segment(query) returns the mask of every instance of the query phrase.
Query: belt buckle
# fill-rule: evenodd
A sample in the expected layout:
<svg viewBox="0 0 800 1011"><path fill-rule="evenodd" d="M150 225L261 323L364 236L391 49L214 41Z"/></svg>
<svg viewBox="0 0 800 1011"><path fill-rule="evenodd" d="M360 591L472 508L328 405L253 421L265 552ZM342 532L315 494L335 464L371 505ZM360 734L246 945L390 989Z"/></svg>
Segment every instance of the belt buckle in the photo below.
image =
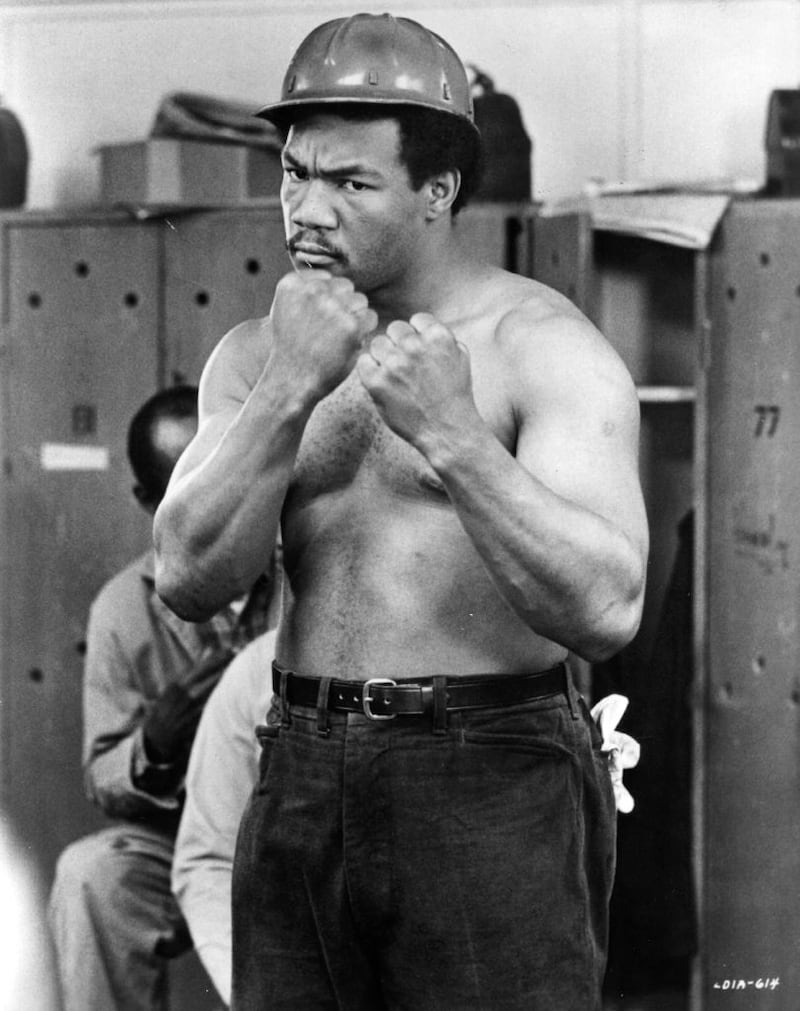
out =
<svg viewBox="0 0 800 1011"><path fill-rule="evenodd" d="M362 705L363 711L367 718L374 721L387 721L396 718L397 713L383 714L377 714L372 711L371 704L374 700L369 694L369 690L371 686L378 685L389 687L397 687L397 682L391 679L385 678L371 678L364 682L362 692Z"/></svg>

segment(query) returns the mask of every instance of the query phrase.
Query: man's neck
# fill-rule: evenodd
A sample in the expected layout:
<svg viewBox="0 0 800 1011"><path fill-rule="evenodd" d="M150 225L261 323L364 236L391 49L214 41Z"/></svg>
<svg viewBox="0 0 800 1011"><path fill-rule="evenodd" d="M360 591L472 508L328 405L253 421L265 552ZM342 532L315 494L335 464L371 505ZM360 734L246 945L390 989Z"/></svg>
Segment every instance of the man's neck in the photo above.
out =
<svg viewBox="0 0 800 1011"><path fill-rule="evenodd" d="M419 312L428 312L436 316L446 316L448 307L456 301L461 302L459 295L475 273L476 264L472 258L463 254L457 243L452 241L429 248L428 255L421 256L399 280L369 294L370 305L378 314L382 327L396 319L407 319Z"/></svg>

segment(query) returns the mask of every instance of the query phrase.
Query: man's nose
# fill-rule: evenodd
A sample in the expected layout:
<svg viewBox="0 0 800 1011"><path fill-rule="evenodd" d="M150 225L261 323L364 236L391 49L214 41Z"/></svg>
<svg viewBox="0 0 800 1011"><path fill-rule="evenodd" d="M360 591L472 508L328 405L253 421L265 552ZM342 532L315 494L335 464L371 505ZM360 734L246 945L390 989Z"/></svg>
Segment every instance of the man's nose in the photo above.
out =
<svg viewBox="0 0 800 1011"><path fill-rule="evenodd" d="M331 202L329 188L324 180L313 179L307 181L305 185L299 188L293 201L291 216L294 223L301 227L311 229L316 228L333 229L336 225L336 216Z"/></svg>

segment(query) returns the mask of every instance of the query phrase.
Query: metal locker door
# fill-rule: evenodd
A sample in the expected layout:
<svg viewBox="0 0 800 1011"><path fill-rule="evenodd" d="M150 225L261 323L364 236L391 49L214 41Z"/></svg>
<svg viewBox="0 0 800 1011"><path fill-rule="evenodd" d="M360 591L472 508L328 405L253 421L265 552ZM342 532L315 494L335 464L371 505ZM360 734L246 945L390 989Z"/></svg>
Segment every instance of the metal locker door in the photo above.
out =
<svg viewBox="0 0 800 1011"><path fill-rule="evenodd" d="M583 213L565 213L548 216L539 215L532 219L533 240L532 277L565 295L591 319L595 319L591 281L592 273L593 232L590 214Z"/></svg>
<svg viewBox="0 0 800 1011"><path fill-rule="evenodd" d="M276 201L269 207L202 212L171 218L164 232L165 254L165 322L167 375L172 380L198 381L204 365L212 350L229 329L241 321L265 315L269 312L276 282L292 268L284 244L284 232L280 207Z"/></svg>
<svg viewBox="0 0 800 1011"><path fill-rule="evenodd" d="M455 220L456 235L465 246L472 249L481 260L524 276L531 276L531 222L534 212L533 204L474 203L468 205L460 211Z"/></svg>
<svg viewBox="0 0 800 1011"><path fill-rule="evenodd" d="M22 216L3 224L3 308L4 365L0 390L4 436L2 503L2 682L3 808L37 861L44 880L49 880L55 858L66 843L98 825L101 820L83 794L81 766L81 699L82 653L89 604L102 584L150 543L150 522L133 500L125 448L127 424L137 406L158 387L157 310L157 233L150 227L98 220L81 223Z"/></svg>
<svg viewBox="0 0 800 1011"><path fill-rule="evenodd" d="M709 678L706 726L705 817L702 956L705 1009L730 1008L732 999L740 1007L794 1011L800 1006L800 633L800 452L800 208L795 201L751 201L731 205L712 259L712 339L709 378Z"/></svg>

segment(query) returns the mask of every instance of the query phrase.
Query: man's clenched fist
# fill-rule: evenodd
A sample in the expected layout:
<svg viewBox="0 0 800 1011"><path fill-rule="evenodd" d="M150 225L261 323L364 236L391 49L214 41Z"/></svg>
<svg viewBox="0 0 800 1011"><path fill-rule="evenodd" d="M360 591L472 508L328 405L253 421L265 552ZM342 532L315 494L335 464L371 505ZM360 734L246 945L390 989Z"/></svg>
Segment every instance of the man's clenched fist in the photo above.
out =
<svg viewBox="0 0 800 1011"><path fill-rule="evenodd" d="M444 430L450 426L474 423L476 412L472 391L470 358L466 347L456 340L452 332L429 313L417 313L407 321L395 321L388 326L386 333L375 337L358 360L358 375L387 425L405 440L417 446L424 437L437 429Z"/></svg>
<svg viewBox="0 0 800 1011"><path fill-rule="evenodd" d="M272 349L270 355L270 369L280 371L281 376L301 387L311 387L322 397L341 382L351 370L367 336L377 327L378 319L364 294L357 292L349 279L332 275L322 269L287 274L278 282L271 310Z"/></svg>

